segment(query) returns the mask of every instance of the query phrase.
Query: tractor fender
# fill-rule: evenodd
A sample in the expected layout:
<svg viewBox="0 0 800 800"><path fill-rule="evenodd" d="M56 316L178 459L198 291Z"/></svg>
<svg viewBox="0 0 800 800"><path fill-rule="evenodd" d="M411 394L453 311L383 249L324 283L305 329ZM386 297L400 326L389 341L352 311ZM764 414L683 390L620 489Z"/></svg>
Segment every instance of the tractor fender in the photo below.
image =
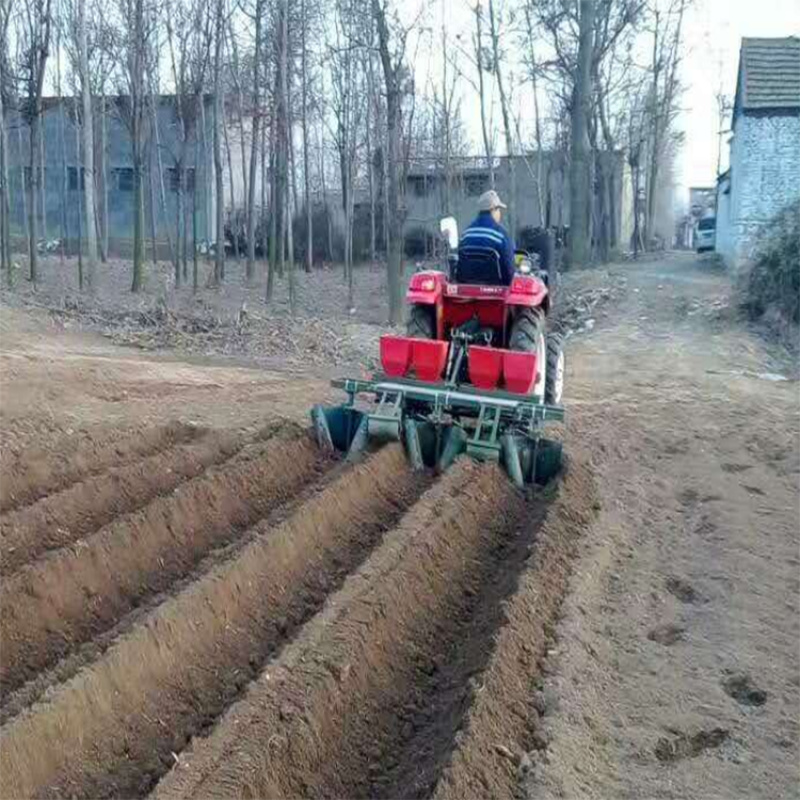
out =
<svg viewBox="0 0 800 800"><path fill-rule="evenodd" d="M549 309L549 294L547 286L538 277L527 275L516 275L512 281L505 301L507 306L530 307L542 307L546 314Z"/></svg>
<svg viewBox="0 0 800 800"><path fill-rule="evenodd" d="M406 295L406 303L413 304L434 305L440 302L447 282L447 278L444 272L432 270L416 272L411 278Z"/></svg>

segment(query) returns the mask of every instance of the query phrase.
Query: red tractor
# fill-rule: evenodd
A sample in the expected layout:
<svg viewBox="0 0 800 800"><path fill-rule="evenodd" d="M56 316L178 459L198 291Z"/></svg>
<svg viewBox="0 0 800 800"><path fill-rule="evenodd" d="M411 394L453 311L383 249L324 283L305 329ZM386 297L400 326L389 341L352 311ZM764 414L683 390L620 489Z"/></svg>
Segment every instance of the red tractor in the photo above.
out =
<svg viewBox="0 0 800 800"><path fill-rule="evenodd" d="M379 342L382 373L368 381L348 379L333 382L348 394L347 404L333 408L314 407L311 417L321 446L351 453L361 451L370 441L403 440L413 466L444 469L462 452L483 460L500 460L518 485L546 480L560 467L561 445L540 436L544 422L563 420L562 396L565 364L560 335L545 331L552 298L547 274L537 270L534 255L517 252L517 271L509 285L503 285L498 255L494 251L463 247L456 253L457 234L454 219L441 222L454 250L448 260L450 273L434 270L414 273L406 295L409 311L406 336L384 335ZM367 411L355 407L358 395L371 395L375 403ZM460 279L468 272L469 283Z"/></svg>

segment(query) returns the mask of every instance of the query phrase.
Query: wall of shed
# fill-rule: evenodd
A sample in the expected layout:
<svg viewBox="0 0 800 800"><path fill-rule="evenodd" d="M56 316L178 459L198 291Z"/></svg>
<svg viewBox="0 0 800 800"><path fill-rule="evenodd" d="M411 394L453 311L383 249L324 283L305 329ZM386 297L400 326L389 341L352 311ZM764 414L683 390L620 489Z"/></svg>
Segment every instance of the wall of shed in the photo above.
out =
<svg viewBox="0 0 800 800"><path fill-rule="evenodd" d="M800 114L747 113L738 115L731 147L731 181L728 242L720 251L728 264L734 267L751 258L758 235L766 223L787 205L800 198Z"/></svg>

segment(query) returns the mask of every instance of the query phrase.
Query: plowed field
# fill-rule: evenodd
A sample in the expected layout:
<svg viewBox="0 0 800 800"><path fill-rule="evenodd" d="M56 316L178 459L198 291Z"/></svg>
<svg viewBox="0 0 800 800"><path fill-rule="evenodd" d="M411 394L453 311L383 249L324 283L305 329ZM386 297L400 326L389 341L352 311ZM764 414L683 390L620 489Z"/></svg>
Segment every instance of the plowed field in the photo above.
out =
<svg viewBox="0 0 800 800"><path fill-rule="evenodd" d="M5 723L0 730L0 768L4 796L144 796L177 764L156 794L166 796L254 795L426 796L468 779L472 763L490 775L503 763L482 764L480 736L468 735L470 715L480 714L480 691L526 658L532 671L507 700L526 703L565 582L570 553L593 512L593 479L586 466L574 460L561 483L533 496L517 492L498 468L463 462L438 479L411 471L399 445L385 447L353 465L323 457L303 428L284 422L247 435L172 424L125 437L90 435L94 458L62 461L56 441L32 461L16 463L17 482L2 516L0 705ZM512 633L515 607L525 618L524 652ZM100 455L117 448L119 462Z"/></svg>
<svg viewBox="0 0 800 800"><path fill-rule="evenodd" d="M691 305L700 291L715 299L720 282L687 257L634 268L619 315L569 344L567 456L562 474L547 486L519 492L497 466L460 459L443 474L414 473L399 445L386 445L351 463L323 454L309 436L306 410L326 394L322 380L243 368L142 358L87 337L6 339L0 357L5 383L0 423L0 798L435 798L680 797L789 796L798 752L796 485L798 472L796 385L762 376L782 368L753 337Z"/></svg>

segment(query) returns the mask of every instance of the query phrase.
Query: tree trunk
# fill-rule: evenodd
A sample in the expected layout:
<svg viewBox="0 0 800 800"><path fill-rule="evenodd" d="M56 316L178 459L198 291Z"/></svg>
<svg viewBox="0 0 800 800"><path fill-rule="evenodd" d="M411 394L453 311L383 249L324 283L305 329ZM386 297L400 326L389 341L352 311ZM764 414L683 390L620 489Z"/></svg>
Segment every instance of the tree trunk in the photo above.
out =
<svg viewBox="0 0 800 800"><path fill-rule="evenodd" d="M13 284L13 270L10 251L10 211L8 182L9 178L8 167L8 141L6 131L6 121L3 100L3 93L0 89L0 268L4 274L7 286L11 288Z"/></svg>
<svg viewBox="0 0 800 800"><path fill-rule="evenodd" d="M534 46L535 40L530 5L525 4L526 30L529 47L529 71L532 87L534 114L534 129L536 145L536 187L539 219L541 225L545 228L549 227L549 222L545 224L545 203L542 186L543 166L543 150L542 141L541 118L538 97L538 77ZM546 192L549 194L549 184Z"/></svg>
<svg viewBox="0 0 800 800"><path fill-rule="evenodd" d="M224 204L224 182L220 126L224 124L223 113L223 103L221 82L224 0L217 0L215 56L214 61L214 109L213 150L216 196L216 245L214 275L215 281L218 285L224 281L225 263Z"/></svg>
<svg viewBox="0 0 800 800"><path fill-rule="evenodd" d="M372 146L370 133L371 125L369 110L367 112L366 133L367 162L370 212L370 258L373 265L377 259L376 222L376 208L374 178L374 166L372 156Z"/></svg>
<svg viewBox="0 0 800 800"><path fill-rule="evenodd" d="M311 199L310 176L310 166L308 122L308 95L307 52L307 0L302 0L301 8L302 18L301 70L302 78L302 125L303 147L304 177L304 199L306 218L306 243L305 266L306 272L310 273L313 266L313 219Z"/></svg>
<svg viewBox="0 0 800 800"><path fill-rule="evenodd" d="M649 247L654 235L653 231L655 212L656 188L659 163L659 153L661 145L659 94L660 61L659 50L660 15L657 9L654 14L655 18L652 64L653 79L651 89L651 111L652 131L651 146L649 154L650 163L646 175L646 199L644 233L645 247Z"/></svg>
<svg viewBox="0 0 800 800"><path fill-rule="evenodd" d="M144 287L144 245L145 227L144 222L143 185L141 144L135 140L133 148L134 214L134 236L133 273L131 289L133 293L139 292Z"/></svg>
<svg viewBox="0 0 800 800"><path fill-rule="evenodd" d="M83 121L83 134L84 200L87 264L86 279L90 290L94 283L97 257L97 242L95 222L95 198L94 194L95 184L94 155L94 122L92 108L91 88L89 78L87 35L85 13L86 0L78 0L78 32Z"/></svg>
<svg viewBox="0 0 800 800"><path fill-rule="evenodd" d="M239 246L239 233L236 212L236 201L234 179L234 168L232 160L232 153L229 136L227 122L223 122L223 137L228 165L228 172L230 192L231 208L230 223L233 239L233 246L234 256L238 261L240 257Z"/></svg>
<svg viewBox="0 0 800 800"><path fill-rule="evenodd" d="M42 236L46 246L48 235L47 225L46 200L46 175L45 168L44 135L40 135L40 148L39 152L40 162L40 173L39 196L41 210L42 232ZM47 252L45 247L45 253Z"/></svg>
<svg viewBox="0 0 800 800"><path fill-rule="evenodd" d="M372 0L372 10L378 32L380 54L383 68L386 91L387 126L388 209L388 230L389 238L387 256L387 279L389 299L389 323L394 326L401 322L403 309L401 280L402 276L403 220L400 205L400 192L399 171L401 136L401 99L400 76L402 63L392 64L392 56L390 51L389 32L384 9L379 0Z"/></svg>
<svg viewBox="0 0 800 800"><path fill-rule="evenodd" d="M26 174L24 163L24 151L22 133L22 126L20 123L17 128L17 139L18 159L20 174L20 182L22 201L24 231L29 231L28 195L29 189L29 180ZM30 237L26 235L25 239L29 258L29 265L31 262L31 258Z"/></svg>
<svg viewBox="0 0 800 800"><path fill-rule="evenodd" d="M30 120L29 139L30 152L29 163L29 242L29 252L30 256L29 271L29 280L35 284L38 280L38 251L37 247L38 241L37 211L36 206L39 185L38 166L37 161L40 144L40 115L38 107Z"/></svg>
<svg viewBox="0 0 800 800"><path fill-rule="evenodd" d="M328 261L333 261L333 233L332 218L328 201L324 154L324 142L322 133L320 133L319 140L320 172L322 197L322 201L325 212L326 225L327 229L327 255Z"/></svg>
<svg viewBox="0 0 800 800"><path fill-rule="evenodd" d="M257 174L260 125L261 120L260 93L262 29L263 3L259 0L256 5L255 12L255 49L253 65L253 104L251 152L250 156L247 210L247 247L246 278L248 282L253 280L255 273L255 187Z"/></svg>
<svg viewBox="0 0 800 800"><path fill-rule="evenodd" d="M278 239L279 197L278 140L277 129L277 115L274 104L271 120L271 142L270 165L271 172L270 205L270 226L267 285L266 290L266 301L270 302L273 296L275 275L277 268L278 251L279 247Z"/></svg>
<svg viewBox="0 0 800 800"><path fill-rule="evenodd" d="M151 254L154 270L157 270L158 261L157 254L157 238L156 207L156 196L152 165L152 157L149 161L148 177L149 201L149 210L151 234ZM168 224L166 220L166 215L164 215L165 225Z"/></svg>
<svg viewBox="0 0 800 800"><path fill-rule="evenodd" d="M517 213L516 204L516 175L514 157L513 133L511 126L511 116L502 73L499 44L499 31L494 8L494 0L489 0L488 4L494 68L500 100L501 112L503 120L507 159L507 169L510 192L507 215L507 227L513 237L515 228L514 222Z"/></svg>
<svg viewBox="0 0 800 800"><path fill-rule="evenodd" d="M482 23L482 9L480 3L475 6L476 26L476 37L475 41L477 68L479 84L479 100L482 136L490 181L490 185L493 189L495 185L495 178L492 147L488 127L488 122L486 108L486 99L483 62Z"/></svg>
<svg viewBox="0 0 800 800"><path fill-rule="evenodd" d="M586 265L589 259L590 247L590 202L591 190L590 177L591 167L590 160L591 156L588 133L588 120L590 108L591 80L591 62L595 7L594 0L580 0L579 42L578 57L572 103L571 125L569 262L571 266Z"/></svg>
<svg viewBox="0 0 800 800"><path fill-rule="evenodd" d="M237 118L240 136L240 142L243 196L245 219L247 218L247 203L249 198L248 183L248 169L245 138L243 100L243 94L241 86L241 80L238 49L231 20L229 31L233 63L231 72L234 82L236 101ZM260 24L258 9L256 9L256 25ZM238 244L237 240L236 251L236 257L239 258ZM231 172L234 170L231 163Z"/></svg>
<svg viewBox="0 0 800 800"><path fill-rule="evenodd" d="M164 182L164 172L160 134L160 126L157 108L157 99L154 92L151 96L151 121L155 145L156 168L158 172L158 181L159 197L162 215L165 222L164 231L168 246L170 260L173 264L176 288L181 284L180 272L180 225L176 222L176 244L174 249L169 229L166 193ZM182 169L182 162L177 164L179 181ZM183 155L183 146L181 142L181 155Z"/></svg>
<svg viewBox="0 0 800 800"><path fill-rule="evenodd" d="M289 46L288 23L289 8L287 0L281 0L281 23L280 74L281 78L280 93L281 97L282 155L283 176L282 180L284 195L283 201L284 213L282 219L282 228L285 232L288 261L289 294L290 306L293 313L295 304L294 281L293 225L291 199L291 189L289 179L289 170L294 168L291 158L292 153L289 96L288 53ZM283 255L283 246L280 253Z"/></svg>
<svg viewBox="0 0 800 800"><path fill-rule="evenodd" d="M109 242L109 187L107 161L107 119L108 113L106 97L104 93L101 99L101 145L100 160L103 197L101 232L101 259L104 263L108 260Z"/></svg>
<svg viewBox="0 0 800 800"><path fill-rule="evenodd" d="M74 113L75 143L75 155L78 185L77 190L77 218L78 222L77 233L77 258L78 280L79 290L83 291L86 284L83 257L83 229L84 225L83 210L83 195L82 188L80 183L81 179L80 165L81 161L81 138L79 129L80 125L77 98L73 107Z"/></svg>

